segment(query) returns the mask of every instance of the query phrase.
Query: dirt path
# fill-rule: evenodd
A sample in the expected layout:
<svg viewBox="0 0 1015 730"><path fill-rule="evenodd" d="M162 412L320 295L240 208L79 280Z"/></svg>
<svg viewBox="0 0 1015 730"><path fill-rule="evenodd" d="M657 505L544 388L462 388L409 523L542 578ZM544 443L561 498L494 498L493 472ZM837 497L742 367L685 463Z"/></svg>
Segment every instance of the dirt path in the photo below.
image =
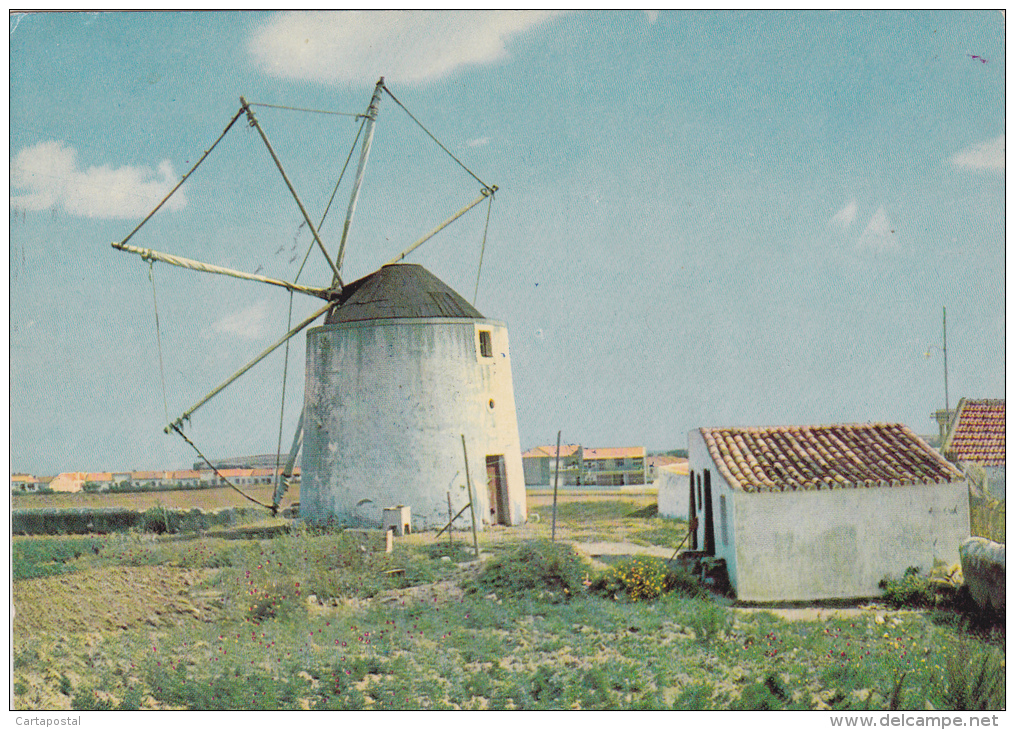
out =
<svg viewBox="0 0 1015 730"><path fill-rule="evenodd" d="M593 558L604 556L635 555L646 555L668 559L673 555L673 550L665 547L639 545L628 542L574 542L573 544L576 549Z"/></svg>

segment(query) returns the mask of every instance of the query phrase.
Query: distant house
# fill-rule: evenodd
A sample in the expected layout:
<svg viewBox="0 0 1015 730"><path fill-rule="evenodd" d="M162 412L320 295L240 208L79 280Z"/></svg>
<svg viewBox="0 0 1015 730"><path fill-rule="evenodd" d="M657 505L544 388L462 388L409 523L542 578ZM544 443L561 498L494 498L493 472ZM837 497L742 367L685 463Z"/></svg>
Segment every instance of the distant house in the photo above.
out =
<svg viewBox="0 0 1015 730"><path fill-rule="evenodd" d="M880 596L878 582L887 576L899 576L912 565L928 571L936 559L957 564L959 544L970 534L967 483L963 474L903 424L848 424L835 426L755 428L702 428L689 432L689 468L688 505L692 528L691 548L724 560L732 587L740 601L760 602L852 598Z"/></svg>
<svg viewBox="0 0 1015 730"><path fill-rule="evenodd" d="M202 482L200 470L176 470L169 474L169 480L175 485L182 487L195 487L200 486Z"/></svg>
<svg viewBox="0 0 1015 730"><path fill-rule="evenodd" d="M610 447L606 448L582 448L581 483L600 486L620 486L646 483L646 449L642 447Z"/></svg>
<svg viewBox="0 0 1015 730"><path fill-rule="evenodd" d="M688 518L688 504L689 472L688 460L675 457L664 457L667 463L656 463L654 485L657 490L657 507L659 516L670 518ZM659 457L649 457L650 460Z"/></svg>
<svg viewBox="0 0 1015 730"><path fill-rule="evenodd" d="M164 471L132 471L130 474L130 481L132 486L136 488L158 489L171 480L171 473Z"/></svg>
<svg viewBox="0 0 1015 730"><path fill-rule="evenodd" d="M48 487L55 492L81 492L88 474L84 472L71 472L69 473L62 473L53 478Z"/></svg>
<svg viewBox="0 0 1015 730"><path fill-rule="evenodd" d="M660 467L671 465L686 465L688 461L687 458L667 455L650 455L646 457L647 477L647 482L655 482L658 476Z"/></svg>
<svg viewBox="0 0 1015 730"><path fill-rule="evenodd" d="M224 468L218 470L219 478L217 483L221 486L226 486L226 480L236 486L244 486L252 484L252 477L254 470L247 468Z"/></svg>
<svg viewBox="0 0 1015 730"><path fill-rule="evenodd" d="M962 398L952 419L941 450L946 458L959 466L973 482L983 484L994 498L1005 499L1005 399L968 399Z"/></svg>
<svg viewBox="0 0 1015 730"><path fill-rule="evenodd" d="M89 489L97 491L108 491L114 483L112 473L88 473L85 478L83 486L87 486Z"/></svg>
<svg viewBox="0 0 1015 730"><path fill-rule="evenodd" d="M40 481L35 476L27 474L11 474L11 491L24 493L27 492L35 492L39 490L41 486Z"/></svg>
<svg viewBox="0 0 1015 730"><path fill-rule="evenodd" d="M547 446L537 446L523 453L522 459L525 486L539 486L552 485L556 476L557 448L556 444ZM579 484L579 466L581 458L581 445L567 444L560 444L560 459L559 484L563 486L573 486Z"/></svg>
<svg viewBox="0 0 1015 730"><path fill-rule="evenodd" d="M646 474L646 451L644 447L616 447L596 448L562 444L560 448L560 463L559 485L564 486L618 486L647 483ZM557 449L556 444L536 447L522 454L523 469L526 486L537 486L552 485L556 477L556 457Z"/></svg>

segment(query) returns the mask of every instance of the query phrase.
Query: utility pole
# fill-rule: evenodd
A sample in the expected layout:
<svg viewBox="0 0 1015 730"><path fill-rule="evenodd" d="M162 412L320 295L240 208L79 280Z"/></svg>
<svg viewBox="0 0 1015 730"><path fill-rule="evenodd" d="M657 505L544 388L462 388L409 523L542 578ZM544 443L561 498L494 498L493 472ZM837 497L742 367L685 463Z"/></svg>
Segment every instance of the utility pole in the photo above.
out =
<svg viewBox="0 0 1015 730"><path fill-rule="evenodd" d="M949 413L948 378L947 353L947 318L946 307L943 307L943 347L944 377L946 414Z"/></svg>

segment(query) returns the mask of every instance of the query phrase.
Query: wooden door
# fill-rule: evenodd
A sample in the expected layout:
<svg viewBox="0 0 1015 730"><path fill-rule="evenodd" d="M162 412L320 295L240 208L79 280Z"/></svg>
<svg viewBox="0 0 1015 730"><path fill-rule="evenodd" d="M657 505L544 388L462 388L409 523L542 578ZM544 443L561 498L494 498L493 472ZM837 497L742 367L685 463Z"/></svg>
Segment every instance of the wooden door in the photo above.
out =
<svg viewBox="0 0 1015 730"><path fill-rule="evenodd" d="M506 494L506 480L504 472L504 460L503 455L487 455L486 460L488 497L489 511L489 521L490 525L501 524L510 525L507 495Z"/></svg>

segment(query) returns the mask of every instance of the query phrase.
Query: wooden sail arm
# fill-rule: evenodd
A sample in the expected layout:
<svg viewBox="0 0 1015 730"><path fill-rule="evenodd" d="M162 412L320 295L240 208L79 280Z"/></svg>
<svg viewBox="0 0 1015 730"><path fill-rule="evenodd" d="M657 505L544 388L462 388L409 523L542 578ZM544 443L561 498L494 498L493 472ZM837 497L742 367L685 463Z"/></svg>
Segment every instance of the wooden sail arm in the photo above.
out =
<svg viewBox="0 0 1015 730"><path fill-rule="evenodd" d="M132 246L117 242L113 242L111 247L130 253L137 254L147 261L159 261L192 270L229 276L240 279L255 281L285 288L291 291L309 295L328 300L338 294L334 290L324 289L296 284L285 281L238 271L170 254Z"/></svg>
<svg viewBox="0 0 1015 730"><path fill-rule="evenodd" d="M466 213L473 208L494 194L498 189L496 185L483 188L479 197L470 203L444 222L433 229L385 265L391 265L399 262L423 244Z"/></svg>
<svg viewBox="0 0 1015 730"><path fill-rule="evenodd" d="M193 413L262 360L329 310L334 305L330 303L314 313L290 331L279 340L256 357L189 409L174 422L166 426L165 431L167 433L180 427L183 421L189 420Z"/></svg>
<svg viewBox="0 0 1015 730"><path fill-rule="evenodd" d="M272 508L276 513L289 486L289 483L294 471L296 458L300 450L302 442L304 415L304 411L301 411L297 425L291 449L283 469L280 473L276 470L276 482L273 494L273 501Z"/></svg>

